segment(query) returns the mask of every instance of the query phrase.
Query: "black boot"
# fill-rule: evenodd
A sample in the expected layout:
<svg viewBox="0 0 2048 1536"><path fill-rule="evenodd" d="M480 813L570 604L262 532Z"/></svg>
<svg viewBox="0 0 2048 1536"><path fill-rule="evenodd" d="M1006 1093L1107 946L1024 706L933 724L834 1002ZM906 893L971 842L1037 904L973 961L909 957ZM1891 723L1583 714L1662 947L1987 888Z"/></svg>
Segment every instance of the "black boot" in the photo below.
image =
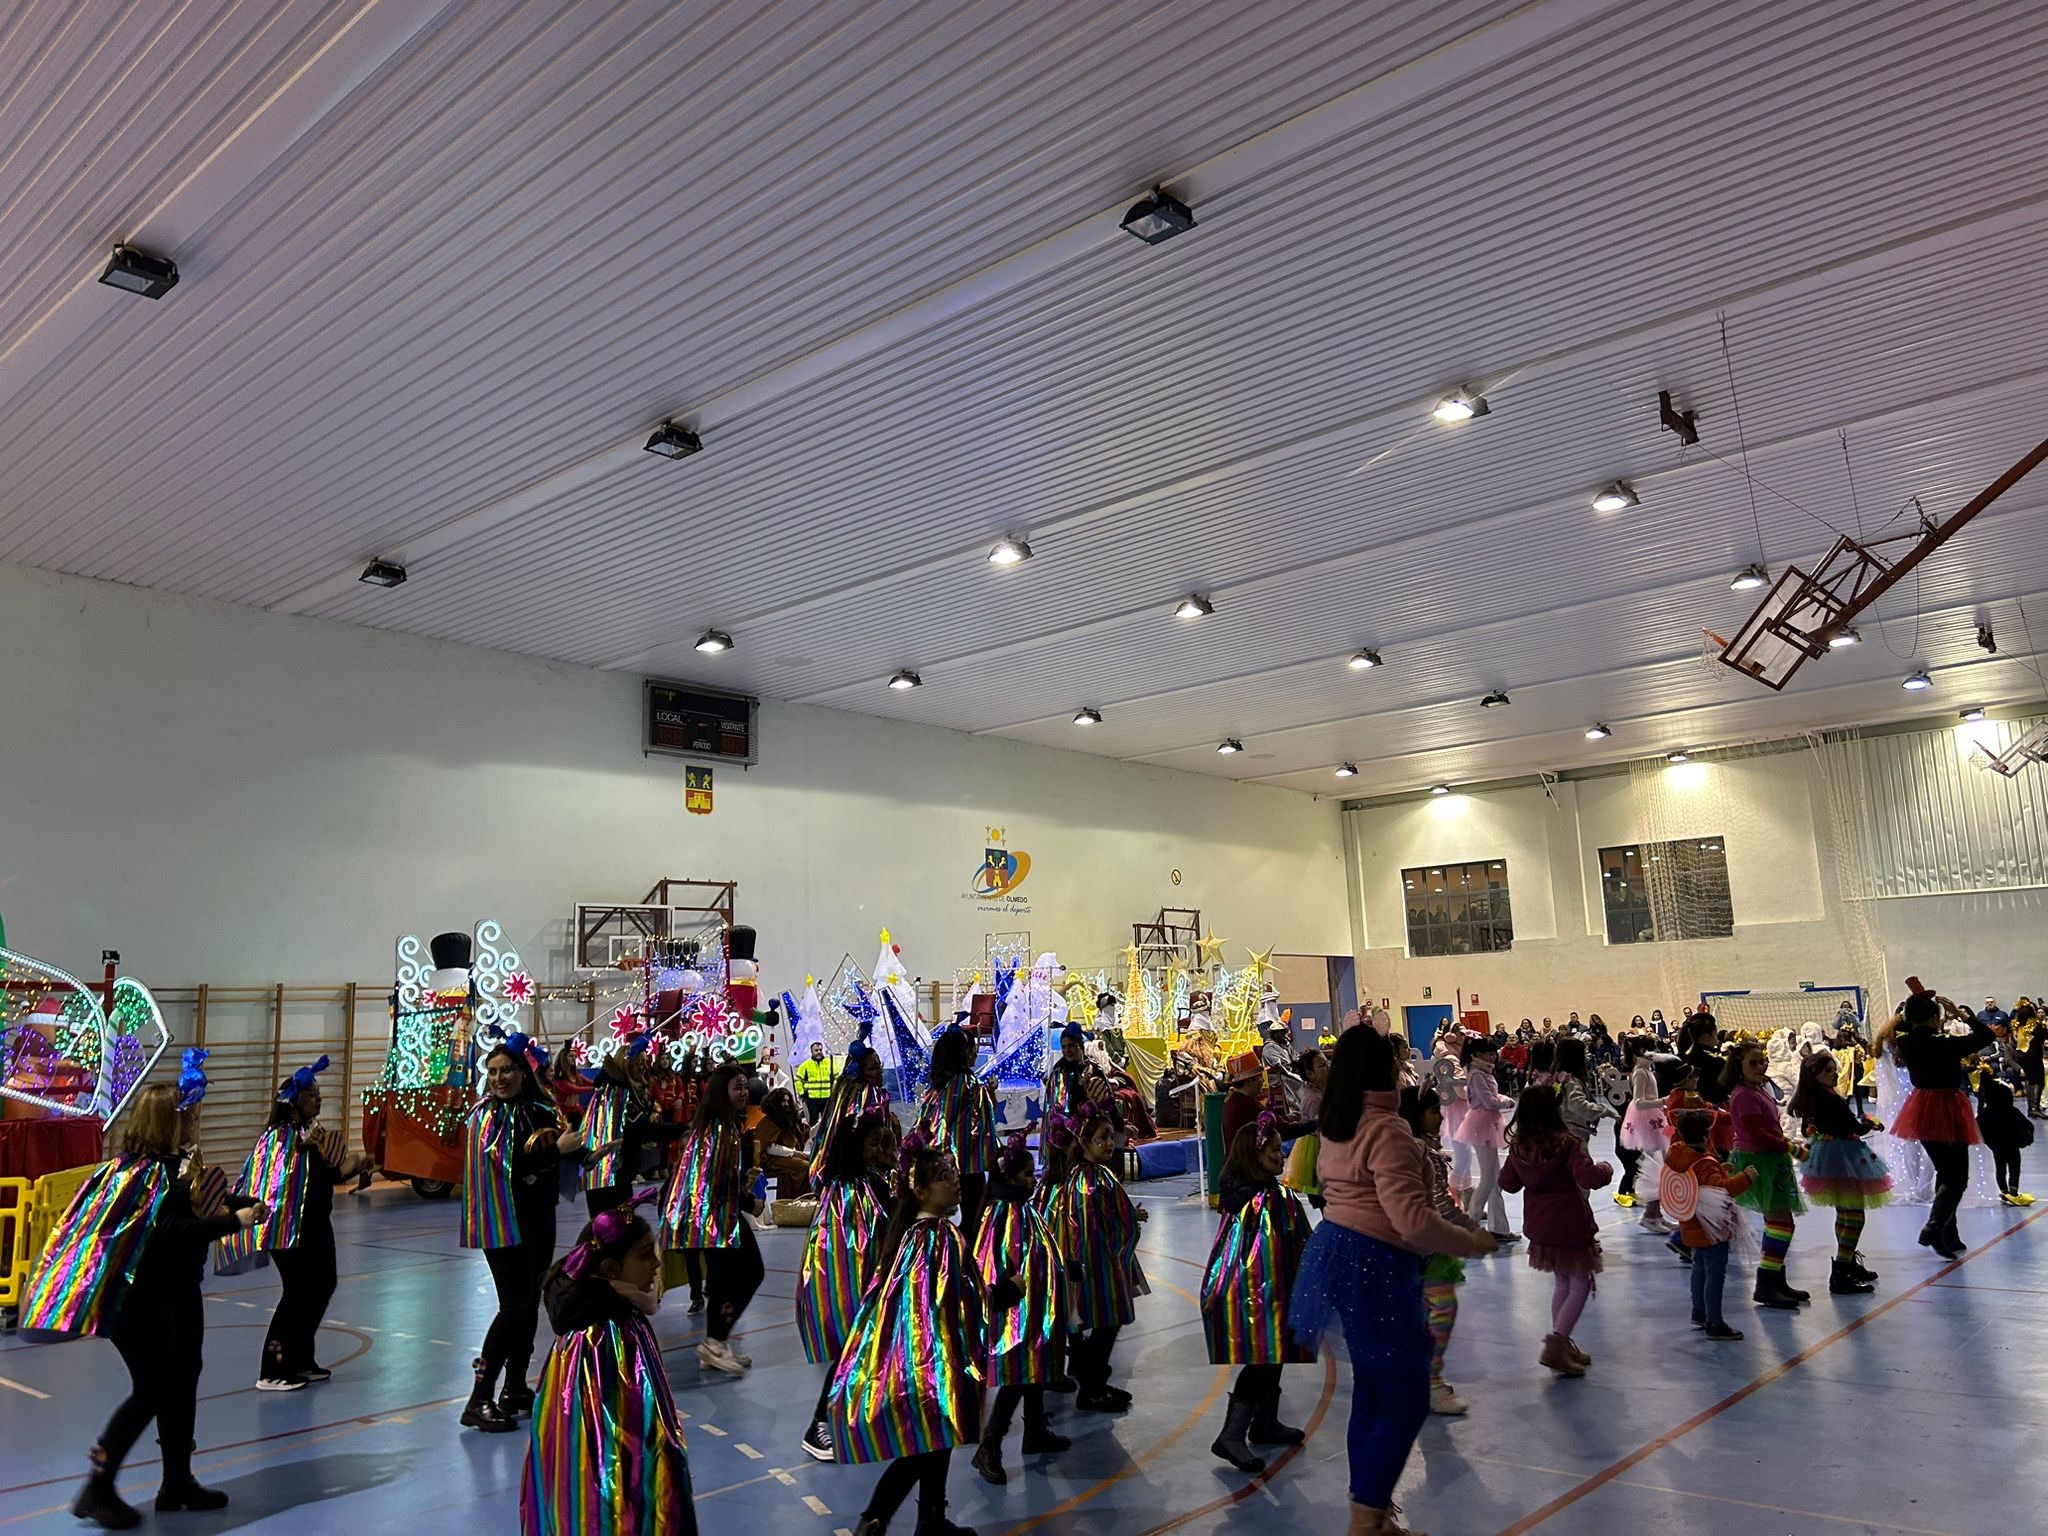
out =
<svg viewBox="0 0 2048 1536"><path fill-rule="evenodd" d="M191 1472L191 1457L195 1448L190 1442L180 1447L173 1447L160 1441L163 1451L163 1478L154 1506L158 1512L204 1512L226 1508L230 1498L223 1492L200 1485Z"/></svg>
<svg viewBox="0 0 2048 1536"><path fill-rule="evenodd" d="M970 1528L957 1525L946 1518L946 1505L942 1494L935 1504L926 1504L921 1497L917 1522L914 1528L914 1536L975 1536L975 1532Z"/></svg>
<svg viewBox="0 0 2048 1536"><path fill-rule="evenodd" d="M1847 1263L1845 1267L1859 1279L1868 1282L1874 1286L1880 1278L1876 1272L1869 1269L1861 1263L1860 1252L1855 1258Z"/></svg>
<svg viewBox="0 0 2048 1536"><path fill-rule="evenodd" d="M1269 1390L1257 1404L1248 1437L1251 1444L1259 1446L1293 1446L1302 1444L1306 1435L1301 1429L1286 1425L1277 1418L1281 1390L1276 1386Z"/></svg>
<svg viewBox="0 0 2048 1536"><path fill-rule="evenodd" d="M1247 1434L1257 1407L1250 1398L1233 1395L1228 1400L1225 1424L1211 1446L1212 1453L1242 1472L1255 1475L1264 1471L1266 1462L1253 1452L1247 1442Z"/></svg>
<svg viewBox="0 0 2048 1536"><path fill-rule="evenodd" d="M142 1514L119 1498L114 1481L115 1469L109 1465L104 1450L96 1443L89 1454L91 1469L88 1479L74 1501L72 1512L75 1518L89 1520L106 1529L131 1529L141 1524Z"/></svg>
<svg viewBox="0 0 2048 1536"><path fill-rule="evenodd" d="M1023 1436L1021 1450L1026 1455L1053 1454L1066 1451L1071 1447L1071 1439L1052 1431L1041 1400L1037 1401L1034 1412L1034 1399L1027 1395L1025 1403Z"/></svg>
<svg viewBox="0 0 2048 1536"><path fill-rule="evenodd" d="M496 1366L488 1366L481 1357L473 1362L474 1380L473 1389L460 1419L461 1425L488 1433L503 1433L517 1430L517 1420L507 1414L491 1399L498 1372Z"/></svg>
<svg viewBox="0 0 2048 1536"><path fill-rule="evenodd" d="M504 1385L498 1397L498 1408L509 1417L531 1414L537 1395L525 1379L525 1366L514 1367L507 1364Z"/></svg>
<svg viewBox="0 0 2048 1536"><path fill-rule="evenodd" d="M1796 1310L1800 1303L1783 1290L1781 1273L1759 1267L1752 1299L1759 1305L1782 1310Z"/></svg>
<svg viewBox="0 0 2048 1536"><path fill-rule="evenodd" d="M1934 1220L1930 1218L1917 1235L1917 1241L1921 1246L1936 1248L1942 1235L1940 1229Z"/></svg>
<svg viewBox="0 0 2048 1536"><path fill-rule="evenodd" d="M1778 1286L1783 1294L1790 1297L1795 1303L1805 1303L1810 1301L1812 1293L1790 1286L1787 1271L1781 1269L1776 1272Z"/></svg>
<svg viewBox="0 0 2048 1536"><path fill-rule="evenodd" d="M995 1486L1006 1486L1008 1479L1002 1460L1002 1442L1005 1426L989 1426L985 1427L971 1464L976 1473L986 1482Z"/></svg>
<svg viewBox="0 0 2048 1536"><path fill-rule="evenodd" d="M1874 1283L1865 1277L1852 1265L1837 1259L1832 1264L1828 1289L1831 1295L1868 1294L1874 1289Z"/></svg>
<svg viewBox="0 0 2048 1536"><path fill-rule="evenodd" d="M1953 1250L1952 1257L1959 1257L1968 1250L1960 1237L1955 1216L1951 1215L1943 1227L1943 1236L1949 1248Z"/></svg>

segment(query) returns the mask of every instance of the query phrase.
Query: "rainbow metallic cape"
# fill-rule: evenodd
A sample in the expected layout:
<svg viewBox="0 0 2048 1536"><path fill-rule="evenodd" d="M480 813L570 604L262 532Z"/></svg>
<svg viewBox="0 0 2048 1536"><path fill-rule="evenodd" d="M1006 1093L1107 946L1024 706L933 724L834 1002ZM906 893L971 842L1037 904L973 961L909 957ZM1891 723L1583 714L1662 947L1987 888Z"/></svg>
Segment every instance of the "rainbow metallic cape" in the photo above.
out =
<svg viewBox="0 0 2048 1536"><path fill-rule="evenodd" d="M261 1135L246 1160L236 1185L239 1192L269 1204L271 1213L268 1220L219 1240L217 1264L223 1269L250 1261L257 1253L296 1248L300 1240L304 1205L312 1160L311 1151L302 1145L299 1129L292 1125L269 1126Z"/></svg>
<svg viewBox="0 0 2048 1536"><path fill-rule="evenodd" d="M886 1222L864 1178L830 1185L819 1192L817 1216L809 1231L798 1274L795 1298L797 1324L806 1359L813 1364L836 1364L868 1287L875 1248Z"/></svg>
<svg viewBox="0 0 2048 1536"><path fill-rule="evenodd" d="M991 1090L968 1074L952 1078L943 1088L927 1088L913 1130L920 1130L951 1153L960 1172L967 1175L984 1173L994 1165L997 1151Z"/></svg>
<svg viewBox="0 0 2048 1536"><path fill-rule="evenodd" d="M740 1207L741 1139L736 1125L720 1121L706 1131L692 1131L682 1142L681 1152L663 1195L659 1240L663 1250L724 1248L738 1244L740 1223L744 1220Z"/></svg>
<svg viewBox="0 0 2048 1536"><path fill-rule="evenodd" d="M847 1125L855 1124L871 1110L890 1113L891 1101L886 1089L861 1086L845 1092L836 1093L828 1107L825 1127L811 1162L809 1173L812 1183L821 1181L829 1164L829 1155L835 1139Z"/></svg>
<svg viewBox="0 0 2048 1536"><path fill-rule="evenodd" d="M1136 1258L1138 1227L1135 1211L1118 1177L1104 1166L1083 1163L1058 1187L1049 1213L1069 1284L1070 1304L1068 1327L1074 1331L1131 1324L1135 1319L1134 1301L1143 1284Z"/></svg>
<svg viewBox="0 0 2048 1536"><path fill-rule="evenodd" d="M50 1235L20 1310L19 1328L74 1333L103 1333L111 1327L156 1221L173 1175L168 1165L154 1158L125 1156L97 1168L74 1195Z"/></svg>
<svg viewBox="0 0 2048 1536"><path fill-rule="evenodd" d="M638 1532L693 1536L697 1533L685 1439L654 1331L646 1317L638 1316L578 1329L556 1340L547 1358L537 1393L520 1502L524 1536L602 1536Z"/></svg>
<svg viewBox="0 0 2048 1536"><path fill-rule="evenodd" d="M1314 1359L1313 1352L1295 1342L1286 1327L1287 1305L1310 1226L1299 1201L1286 1189L1276 1186L1260 1191L1240 1209L1223 1217L1205 1268L1199 1301L1211 1364L1269 1364L1304 1363Z"/></svg>
<svg viewBox="0 0 2048 1536"><path fill-rule="evenodd" d="M862 1305L832 1378L828 1400L835 1456L841 1462L874 1462L976 1442L980 1436L983 1347L983 1302L973 1263L955 1226L946 1218L924 1217L911 1224L887 1274Z"/></svg>
<svg viewBox="0 0 2048 1536"><path fill-rule="evenodd" d="M581 1128L585 1147L595 1147L623 1137L626 1129L629 1089L627 1085L600 1078L590 1094ZM616 1148L598 1158L585 1163L580 1186L586 1190L610 1187L617 1182L624 1158L623 1148Z"/></svg>
<svg viewBox="0 0 2048 1536"><path fill-rule="evenodd" d="M513 1194L513 1169L516 1138L521 1131L515 1103L488 1097L475 1105L466 1119L460 1247L490 1249L516 1246L520 1240Z"/></svg>
<svg viewBox="0 0 2048 1536"><path fill-rule="evenodd" d="M988 1385L1046 1385L1061 1376L1060 1355L1066 1326L1059 1253L1051 1228L1042 1212L1030 1202L992 1198L983 1213L973 1252L977 1271L986 1295L1006 1276L1017 1276L1023 1284L1023 1297L1009 1308L991 1312L987 1332Z"/></svg>

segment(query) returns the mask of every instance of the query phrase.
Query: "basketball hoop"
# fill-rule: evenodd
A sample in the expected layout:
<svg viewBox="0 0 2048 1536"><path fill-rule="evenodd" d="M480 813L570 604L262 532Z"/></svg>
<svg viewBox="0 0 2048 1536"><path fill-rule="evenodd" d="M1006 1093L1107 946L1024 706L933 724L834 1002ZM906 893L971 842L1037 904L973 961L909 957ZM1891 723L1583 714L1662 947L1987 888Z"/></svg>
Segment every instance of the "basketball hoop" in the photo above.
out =
<svg viewBox="0 0 2048 1536"><path fill-rule="evenodd" d="M1703 628L1699 659L1701 670L1711 676L1721 676L1725 670L1721 665L1721 658L1727 647L1727 641L1709 628Z"/></svg>

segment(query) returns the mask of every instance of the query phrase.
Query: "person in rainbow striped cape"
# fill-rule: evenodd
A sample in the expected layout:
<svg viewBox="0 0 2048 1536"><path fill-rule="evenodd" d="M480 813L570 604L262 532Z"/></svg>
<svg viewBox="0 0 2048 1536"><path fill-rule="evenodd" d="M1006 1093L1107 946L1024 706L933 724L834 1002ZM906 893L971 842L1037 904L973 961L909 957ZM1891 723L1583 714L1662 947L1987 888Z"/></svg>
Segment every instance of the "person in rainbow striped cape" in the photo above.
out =
<svg viewBox="0 0 2048 1536"><path fill-rule="evenodd" d="M1078 1384L1075 1406L1082 1411L1119 1412L1130 1407L1131 1394L1109 1384L1109 1357L1121 1327L1135 1321L1135 1298L1150 1292L1136 1255L1138 1233L1147 1213L1130 1200L1113 1168L1118 1158L1119 1137L1108 1107L1084 1100L1070 1117L1057 1118L1048 1181L1053 1191L1047 1210L1070 1284L1069 1351L1072 1373Z"/></svg>
<svg viewBox="0 0 2048 1536"><path fill-rule="evenodd" d="M1293 1340L1287 1329L1287 1303L1309 1233L1309 1221L1298 1199L1278 1182L1285 1160L1278 1121L1269 1111L1238 1131L1220 1175L1219 1194L1223 1216L1204 1271L1200 1303L1210 1363L1241 1366L1229 1397L1224 1427L1212 1445L1212 1453L1250 1475L1265 1471L1265 1463L1250 1446L1298 1445L1304 1432L1282 1424L1277 1417L1282 1364L1312 1362L1315 1353Z"/></svg>
<svg viewBox="0 0 2048 1536"><path fill-rule="evenodd" d="M220 1510L229 1503L227 1494L200 1486L191 1471L205 1318L200 1289L208 1243L254 1225L269 1213L261 1203L225 1194L221 1213L201 1214L193 1200L197 1107L206 1090L203 1048L185 1050L178 1084L144 1087L126 1113L121 1155L97 1168L73 1197L50 1235L21 1307L20 1329L109 1336L131 1375L131 1393L114 1411L90 1453L90 1476L72 1506L73 1515L108 1529L133 1529L143 1517L119 1497L115 1481L123 1460L151 1419L156 1420L164 1477L154 1506L159 1512Z"/></svg>
<svg viewBox="0 0 2048 1536"><path fill-rule="evenodd" d="M551 1268L543 1285L551 1324L558 1336L544 1364L521 1489L520 1512L522 1536L697 1536L686 1442L651 1320L659 1305L659 1260L653 1228L635 1207L655 1197L652 1192L593 1216L565 1257Z"/></svg>
<svg viewBox="0 0 2048 1536"><path fill-rule="evenodd" d="M986 1306L1010 1307L1021 1288L1008 1276L986 1297L972 1258L951 1219L959 1204L959 1176L947 1152L914 1133L903 1141L903 1189L877 1254L878 1280L858 1312L833 1376L828 1396L834 1457L843 1463L888 1462L855 1527L854 1536L881 1536L913 1488L918 1490L918 1536L975 1536L946 1518L945 1485L953 1448L979 1440L986 1359Z"/></svg>
<svg viewBox="0 0 2048 1536"><path fill-rule="evenodd" d="M818 1461L834 1459L827 1403L834 1369L874 1276L875 1239L880 1236L894 1200L891 1178L899 1144L896 1122L885 1110L875 1109L855 1120L842 1120L826 1151L823 1179L817 1192L818 1212L808 1234L799 1269L795 1299L797 1325L806 1360L827 1368L812 1420L800 1442L805 1452Z"/></svg>
<svg viewBox="0 0 2048 1536"><path fill-rule="evenodd" d="M1020 1402L1024 1417L1022 1449L1025 1456L1065 1452L1072 1442L1049 1427L1044 1393L1062 1379L1066 1324L1065 1289L1057 1241L1034 1194L1036 1169L1024 1132L1013 1132L994 1161L988 1185L989 1198L974 1244L974 1259L986 1294L1001 1292L1006 1277L1015 1277L1018 1298L1007 1307L992 1310L987 1331L988 1383L995 1391L972 1466L985 1481L1000 1487L1008 1482L1000 1448Z"/></svg>

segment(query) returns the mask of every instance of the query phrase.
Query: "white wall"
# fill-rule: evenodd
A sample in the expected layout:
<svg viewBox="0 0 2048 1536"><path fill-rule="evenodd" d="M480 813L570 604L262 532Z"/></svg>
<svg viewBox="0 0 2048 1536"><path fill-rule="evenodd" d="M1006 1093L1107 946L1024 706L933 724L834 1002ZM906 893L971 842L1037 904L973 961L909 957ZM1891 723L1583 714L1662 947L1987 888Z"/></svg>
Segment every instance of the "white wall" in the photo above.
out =
<svg viewBox="0 0 2048 1536"><path fill-rule="evenodd" d="M536 975L566 979L568 915L575 901L636 900L661 876L738 879L741 918L761 930L764 981L779 988L851 954L866 966L888 924L915 972L939 978L979 961L985 932L1023 928L1075 965L1107 961L1162 904L1194 906L1229 940L1298 953L1345 953L1348 940L1340 824L1334 801L818 709L763 705L759 767L717 769L714 814L685 814L682 761L638 752L638 678L0 567L0 656L7 658L0 726L0 904L11 946L60 966L92 968L102 947L119 948L130 973L157 983L374 980L389 975L392 939L498 917ZM1028 918L995 917L966 894L991 826L1031 857Z"/></svg>
<svg viewBox="0 0 2048 1536"><path fill-rule="evenodd" d="M1705 989L1787 990L1804 981L1828 985L1858 981L1856 928L1817 850L1816 824L1826 810L1809 753L1786 753L1658 770L1656 826L1645 827L1637 792L1626 775L1526 788L1419 798L1347 813L1361 993L1403 1004L1446 1003L1475 992L1495 1021L1598 1011L1611 1022L1660 1005L1668 1012ZM2041 945L2048 891L2030 889L1864 902L1861 908L1895 991L1915 972L1960 997L2040 995L2048 986L2048 956ZM1736 928L1733 938L1672 944L1607 945L1597 865L1600 848L1693 834L1725 839ZM1506 954L1436 959L1408 957L1401 872L1406 867L1470 859L1506 859L1515 913L1515 946Z"/></svg>

